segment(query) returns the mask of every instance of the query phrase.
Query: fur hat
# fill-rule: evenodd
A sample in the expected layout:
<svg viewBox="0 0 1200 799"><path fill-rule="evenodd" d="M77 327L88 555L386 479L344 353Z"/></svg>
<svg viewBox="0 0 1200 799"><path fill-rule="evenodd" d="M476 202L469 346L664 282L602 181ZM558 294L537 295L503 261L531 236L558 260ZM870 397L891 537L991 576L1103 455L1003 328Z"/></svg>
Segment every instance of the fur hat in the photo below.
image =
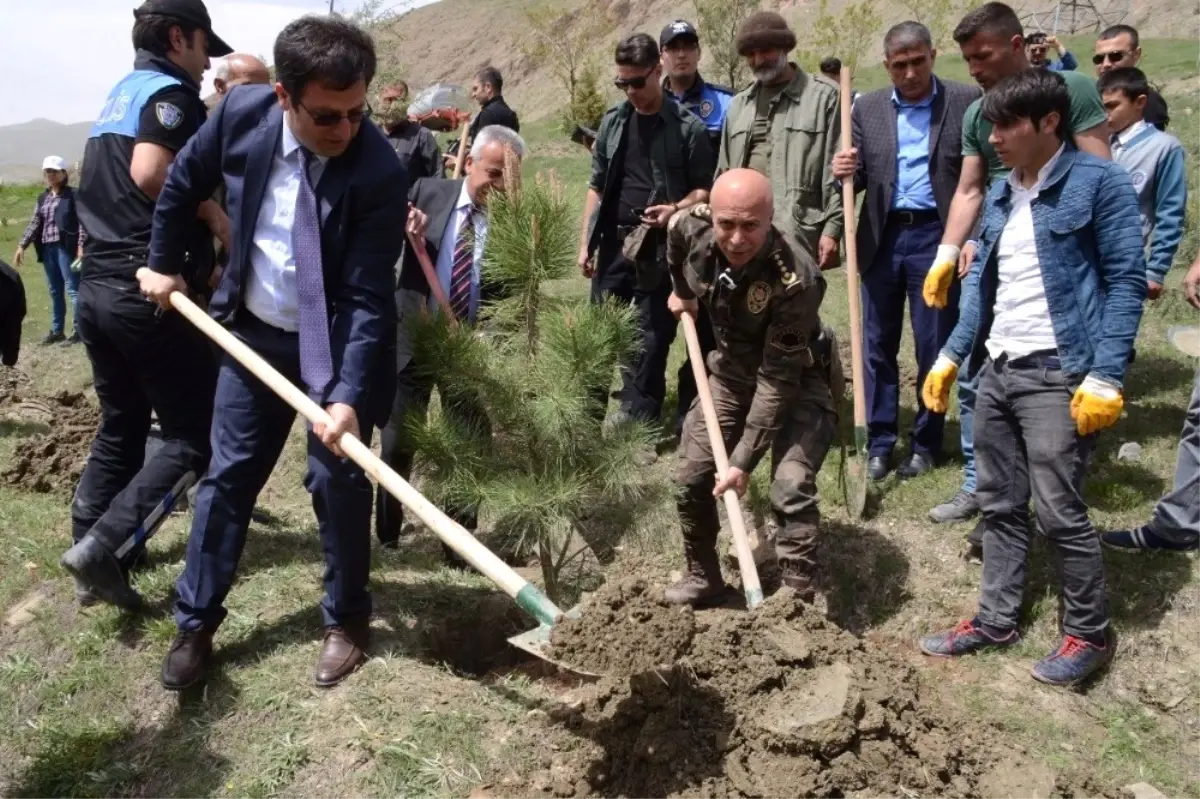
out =
<svg viewBox="0 0 1200 799"><path fill-rule="evenodd" d="M760 10L749 16L742 24L736 36L736 45L738 53L743 56L754 50L777 49L789 52L797 45L797 38L784 18L778 13Z"/></svg>

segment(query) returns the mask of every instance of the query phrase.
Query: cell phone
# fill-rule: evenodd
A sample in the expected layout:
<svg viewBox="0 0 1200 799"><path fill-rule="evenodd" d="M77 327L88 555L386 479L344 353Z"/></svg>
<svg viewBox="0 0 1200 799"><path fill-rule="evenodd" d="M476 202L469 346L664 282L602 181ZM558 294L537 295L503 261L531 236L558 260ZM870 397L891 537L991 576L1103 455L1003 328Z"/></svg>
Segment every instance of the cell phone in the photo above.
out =
<svg viewBox="0 0 1200 799"><path fill-rule="evenodd" d="M645 216L646 207L636 207L631 209L635 216L641 218Z"/></svg>

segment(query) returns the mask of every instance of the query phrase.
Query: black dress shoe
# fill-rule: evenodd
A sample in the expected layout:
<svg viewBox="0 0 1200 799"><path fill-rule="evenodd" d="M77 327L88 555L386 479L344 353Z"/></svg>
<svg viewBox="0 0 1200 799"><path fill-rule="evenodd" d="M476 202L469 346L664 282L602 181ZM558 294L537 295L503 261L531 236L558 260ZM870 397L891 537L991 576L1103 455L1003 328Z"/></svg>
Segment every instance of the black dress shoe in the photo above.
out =
<svg viewBox="0 0 1200 799"><path fill-rule="evenodd" d="M196 630L179 630L176 635L164 660L160 677L161 683L166 690L179 691L188 689L202 681L206 675L208 662L212 649L213 631L201 628Z"/></svg>
<svg viewBox="0 0 1200 799"><path fill-rule="evenodd" d="M878 482L884 480L887 476L890 470L887 457L881 456L869 457L868 464L868 474L871 480Z"/></svg>
<svg viewBox="0 0 1200 799"><path fill-rule="evenodd" d="M910 479L930 471L933 467L932 461L926 457L918 453L913 453L897 470L897 474L900 479Z"/></svg>

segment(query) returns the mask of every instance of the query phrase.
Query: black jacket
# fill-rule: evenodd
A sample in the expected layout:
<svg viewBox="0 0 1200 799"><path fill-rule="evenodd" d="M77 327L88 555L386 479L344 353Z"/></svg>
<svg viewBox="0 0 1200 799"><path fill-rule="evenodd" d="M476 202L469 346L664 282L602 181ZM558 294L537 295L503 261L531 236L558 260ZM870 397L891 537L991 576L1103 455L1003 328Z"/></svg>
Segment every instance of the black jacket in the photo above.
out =
<svg viewBox="0 0 1200 799"><path fill-rule="evenodd" d="M54 221L59 231L59 241L73 260L77 252L80 228L74 192L70 186L63 186L54 215ZM41 228L40 224L32 241L39 262L44 262ZM47 188L39 197L37 201L37 206L39 210L49 191Z"/></svg>
<svg viewBox="0 0 1200 799"><path fill-rule="evenodd" d="M0 261L0 362L7 366L14 366L18 359L21 335L21 326L27 310L23 283L18 273L7 263Z"/></svg>
<svg viewBox="0 0 1200 799"><path fill-rule="evenodd" d="M518 116L505 102L502 96L496 96L484 103L480 111L472 122L468 130L468 139L472 141L483 127L494 125L501 125L519 133L520 128Z"/></svg>

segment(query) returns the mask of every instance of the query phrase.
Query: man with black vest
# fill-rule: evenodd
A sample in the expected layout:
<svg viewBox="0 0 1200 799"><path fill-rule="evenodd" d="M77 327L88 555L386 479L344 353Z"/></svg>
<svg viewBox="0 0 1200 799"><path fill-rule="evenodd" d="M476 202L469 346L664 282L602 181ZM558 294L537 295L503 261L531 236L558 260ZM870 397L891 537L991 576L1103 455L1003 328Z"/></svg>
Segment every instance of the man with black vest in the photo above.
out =
<svg viewBox="0 0 1200 799"><path fill-rule="evenodd" d="M591 177L585 202L578 263L583 276L591 278L591 301L600 303L610 296L637 306L642 347L634 362L623 370L621 415L650 423L659 421L666 388L665 368L678 323L665 306L672 287L665 266L665 227L675 211L707 200L715 168L715 157L704 123L664 93L659 48L649 35L638 33L622 39L614 54L617 75L613 83L627 98L607 111L601 122L593 152ZM696 392L688 364L680 370L679 409L685 412ZM711 337L706 335L701 348L712 349ZM627 246L637 234L636 247Z"/></svg>
<svg viewBox="0 0 1200 799"><path fill-rule="evenodd" d="M133 41L136 51L134 69L114 87L88 137L77 198L79 221L88 234L84 244L78 303L78 327L90 360L102 418L72 505L74 546L63 556L63 566L76 577L77 598L84 604L100 599L125 607L137 607L140 598L129 585L124 567L138 556L144 543L133 538L145 518L188 473L199 477L210 458L208 438L215 384L213 353L204 336L178 314L164 314L140 295L136 272L147 264L154 206L174 158L206 119L207 111L198 91L210 58L228 55L232 49L213 32L207 9L201 0L147 0L134 11ZM213 236L228 243L228 218L216 202L203 202L185 237L185 275L205 280L213 262ZM153 411L162 427L163 446L147 460L145 449Z"/></svg>

